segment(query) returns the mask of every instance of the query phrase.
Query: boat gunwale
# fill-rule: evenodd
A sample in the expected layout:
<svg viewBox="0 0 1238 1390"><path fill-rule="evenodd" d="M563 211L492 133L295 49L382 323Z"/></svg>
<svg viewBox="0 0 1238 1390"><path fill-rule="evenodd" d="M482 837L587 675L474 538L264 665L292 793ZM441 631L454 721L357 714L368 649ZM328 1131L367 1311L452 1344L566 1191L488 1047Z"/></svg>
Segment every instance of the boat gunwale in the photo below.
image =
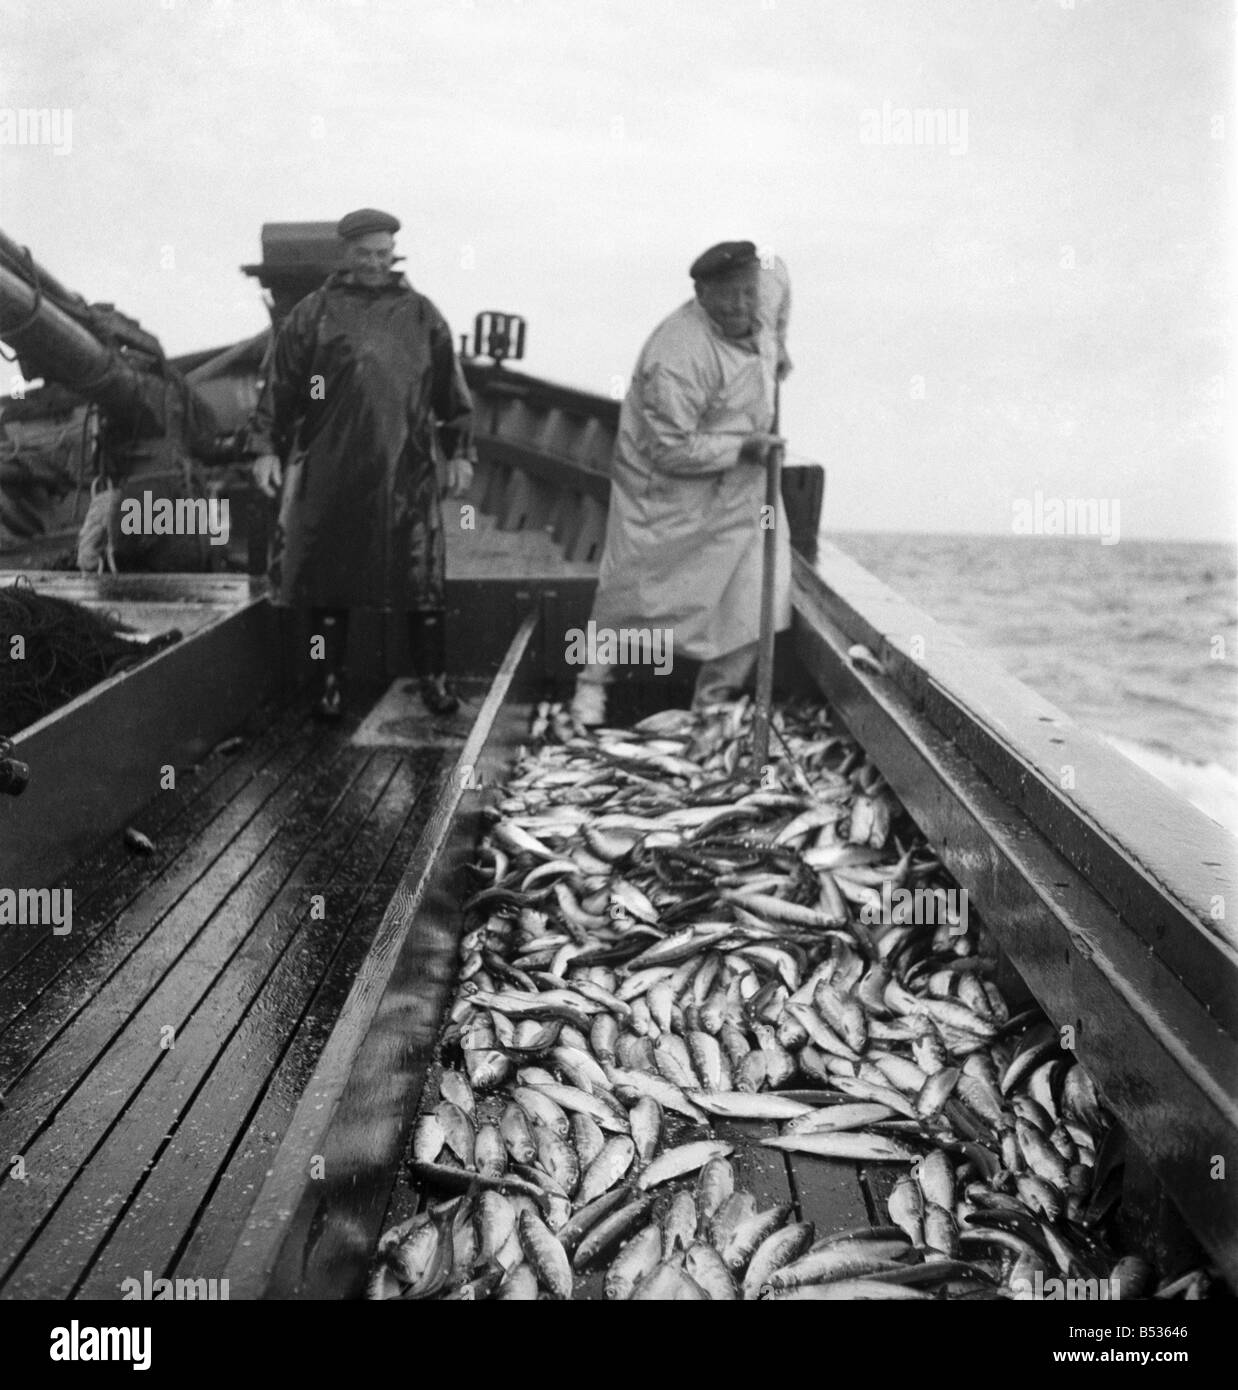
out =
<svg viewBox="0 0 1238 1390"><path fill-rule="evenodd" d="M1238 927L1209 915L1204 904L1211 893L1238 902L1238 841L1217 823L1027 685L1000 668L830 543L826 544L812 565L796 561L796 581L852 641L869 646L889 675L1002 791L1060 846L1079 870L1094 878L1115 907L1133 919L1142 898L1171 906L1178 923L1209 943L1225 969L1238 972ZM1082 761L1097 784L1086 797L1054 783L1046 766L1045 737L1064 750L1056 755L1076 765ZM1053 831L1065 819L1088 837L1076 846ZM924 654L917 658L910 649L912 634L923 641ZM865 592L859 595L848 581L860 576ZM1162 930L1153 949L1172 945ZM1167 826L1175 829L1172 843L1165 836ZM861 604L880 604L877 613Z"/></svg>
<svg viewBox="0 0 1238 1390"><path fill-rule="evenodd" d="M12 736L14 755L31 765L31 781L19 798L0 797L0 881L38 888L53 883L79 858L125 826L131 814L161 792L162 767L183 768L195 762L242 723L249 713L282 687L282 675L268 659L277 628L264 586L241 576L134 576L80 577L97 587L99 598L129 601L127 590L165 587L172 602L178 591L203 590L199 581L213 579L221 597L204 600L213 611L207 622L181 639L94 685ZM62 788L77 786L78 796L64 798Z"/></svg>
<svg viewBox="0 0 1238 1390"><path fill-rule="evenodd" d="M1189 978L1158 954L1080 867L1067 858L1060 842L1009 799L1002 786L1001 769L979 763L938 723L920 681L903 683L901 667L884 644L877 653L889 663L883 676L857 667L848 656L858 630L837 627L832 616L847 614L848 598L835 592L824 611L822 577L797 560L793 588L797 653L852 736L862 744L945 865L978 906L1003 954L1056 1026L1074 1028L1071 1051L1083 1062L1124 1132L1131 1138L1200 1242L1238 1287L1238 1202L1218 1195L1210 1167L1216 1156L1238 1152L1238 1102L1231 1083L1238 1072L1238 1037L1204 1002L1209 989L1224 999L1236 980L1228 955L1221 950L1207 979ZM979 730L992 731L983 715L960 697L954 714ZM937 626L907 603L902 612L925 619L917 631L931 632ZM1120 756L1080 729L1101 753L1122 762ZM955 694L942 687L935 703L948 702ZM1141 875L1144 865L1132 858L1128 872ZM1016 743L1001 750L1011 760L1019 754ZM1023 688L1011 678L1003 678L1017 695ZM1036 771L1024 765L1021 776L1029 779ZM1132 779L1147 777L1132 764ZM1167 905L1180 908L1163 889Z"/></svg>

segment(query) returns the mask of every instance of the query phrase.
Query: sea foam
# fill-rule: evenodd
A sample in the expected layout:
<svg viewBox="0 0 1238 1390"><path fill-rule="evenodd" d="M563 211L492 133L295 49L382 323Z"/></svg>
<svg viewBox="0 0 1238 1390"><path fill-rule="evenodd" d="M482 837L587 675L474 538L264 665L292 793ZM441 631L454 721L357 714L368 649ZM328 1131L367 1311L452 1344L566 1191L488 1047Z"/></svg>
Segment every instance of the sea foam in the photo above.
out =
<svg viewBox="0 0 1238 1390"><path fill-rule="evenodd" d="M1112 747L1225 828L1238 837L1238 779L1230 770L1215 763L1190 762L1117 736L1106 735L1105 739Z"/></svg>

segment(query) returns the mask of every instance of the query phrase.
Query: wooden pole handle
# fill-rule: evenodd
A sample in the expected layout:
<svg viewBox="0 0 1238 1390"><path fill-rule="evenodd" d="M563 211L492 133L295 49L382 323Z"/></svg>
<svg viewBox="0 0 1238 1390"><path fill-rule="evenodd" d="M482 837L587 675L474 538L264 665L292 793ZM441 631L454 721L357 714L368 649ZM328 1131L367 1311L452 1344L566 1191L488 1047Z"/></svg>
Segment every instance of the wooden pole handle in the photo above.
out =
<svg viewBox="0 0 1238 1390"><path fill-rule="evenodd" d="M776 527L780 495L783 452L781 445L770 450L766 466L765 510L762 514L762 523L766 528L764 534L758 659L753 734L753 760L755 773L768 762L775 643ZM780 401L780 383L775 376L773 433L779 433Z"/></svg>

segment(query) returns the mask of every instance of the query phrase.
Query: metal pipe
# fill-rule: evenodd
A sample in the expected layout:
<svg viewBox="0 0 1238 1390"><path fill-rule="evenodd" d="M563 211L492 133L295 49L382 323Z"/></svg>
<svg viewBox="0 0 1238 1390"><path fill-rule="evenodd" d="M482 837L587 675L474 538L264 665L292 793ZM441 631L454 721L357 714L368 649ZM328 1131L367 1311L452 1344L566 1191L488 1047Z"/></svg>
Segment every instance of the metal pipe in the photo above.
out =
<svg viewBox="0 0 1238 1390"><path fill-rule="evenodd" d="M98 403L111 414L137 420L156 431L167 427L161 392L147 390L148 380L113 349L102 343L70 315L42 295L22 277L0 265L0 337L18 352L24 370L54 381Z"/></svg>
<svg viewBox="0 0 1238 1390"><path fill-rule="evenodd" d="M76 310L82 313L88 312L89 307L83 297L69 289L29 255L27 248L22 247L0 229L0 257L10 263L10 268L22 267L31 271L36 276L44 295L57 303L63 308Z"/></svg>

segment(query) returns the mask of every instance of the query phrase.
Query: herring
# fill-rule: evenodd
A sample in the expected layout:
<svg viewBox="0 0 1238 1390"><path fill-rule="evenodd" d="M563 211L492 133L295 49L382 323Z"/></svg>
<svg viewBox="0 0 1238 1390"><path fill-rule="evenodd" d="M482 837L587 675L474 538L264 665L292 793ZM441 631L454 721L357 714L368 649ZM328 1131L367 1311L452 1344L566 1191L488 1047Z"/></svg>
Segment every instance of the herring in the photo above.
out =
<svg viewBox="0 0 1238 1390"><path fill-rule="evenodd" d="M779 1227L766 1236L749 1259L742 1287L742 1298L747 1301L759 1299L762 1291L771 1275L804 1254L813 1240L815 1226L810 1222L794 1222Z"/></svg>
<svg viewBox="0 0 1238 1390"><path fill-rule="evenodd" d="M601 1220L582 1238L573 1258L574 1267L579 1271L609 1252L614 1245L646 1219L653 1205L653 1197L648 1195L627 1202L609 1213Z"/></svg>
<svg viewBox="0 0 1238 1390"><path fill-rule="evenodd" d="M892 1162L915 1160L919 1155L919 1151L890 1137L861 1131L798 1133L760 1140L763 1146L793 1152L855 1161Z"/></svg>
<svg viewBox="0 0 1238 1390"><path fill-rule="evenodd" d="M794 1120L814 1113L812 1108L800 1102L787 1099L774 1093L717 1092L688 1091L688 1098L708 1113L719 1117L754 1120Z"/></svg>
<svg viewBox="0 0 1238 1390"><path fill-rule="evenodd" d="M1035 1011L1012 1018L969 937L919 931L901 908L870 930L852 919L888 882L942 892L939 866L914 835L887 846L898 807L874 766L814 714L786 716L776 788L753 791L738 757L745 702L715 717L679 714L670 726L578 736L546 705L541 748L523 756L480 857L491 887L472 897L484 920L461 941L460 983L440 1055L449 1064L414 1131L414 1177L428 1187L472 1191L455 1207L440 1297L536 1297L536 1279L514 1223L537 1218L561 1246L606 1267L609 1297L735 1298L721 1249L743 1270L745 1298L902 1297L929 1288L944 1298L1006 1295L1015 1268L1112 1269L1111 1255L1081 1224L1107 1119L1086 1076ZM840 1152L851 1162L912 1162L889 1199L892 1228L831 1233L810 1249L811 1233L777 1209L761 1213L724 1156L695 1165L688 1142L662 1153L662 1107L704 1127L723 1119L774 1118L783 1130L766 1148ZM818 1275L798 1288L777 1288L772 1278L811 1259ZM385 1235L379 1258L428 1224L423 1216ZM656 1202L661 1222L649 1221L655 1194L696 1171L696 1183ZM400 1286L381 1262L370 1282L381 1296ZM444 1150L469 1157L478 1171L435 1162ZM493 1095L520 1068L509 1096Z"/></svg>
<svg viewBox="0 0 1238 1390"><path fill-rule="evenodd" d="M662 1183L698 1170L711 1160L729 1156L735 1148L732 1144L720 1141L696 1141L666 1151L652 1162L639 1176L637 1185L646 1190Z"/></svg>
<svg viewBox="0 0 1238 1390"><path fill-rule="evenodd" d="M579 1204L583 1205L606 1192L622 1180L632 1165L636 1155L636 1146L632 1138L624 1135L610 1137L581 1176L576 1197Z"/></svg>
<svg viewBox="0 0 1238 1390"><path fill-rule="evenodd" d="M520 1213L517 1229L521 1245L528 1262L536 1274L539 1285L549 1293L552 1299L569 1300L573 1289L572 1269L565 1250L559 1240L540 1218L530 1211Z"/></svg>

